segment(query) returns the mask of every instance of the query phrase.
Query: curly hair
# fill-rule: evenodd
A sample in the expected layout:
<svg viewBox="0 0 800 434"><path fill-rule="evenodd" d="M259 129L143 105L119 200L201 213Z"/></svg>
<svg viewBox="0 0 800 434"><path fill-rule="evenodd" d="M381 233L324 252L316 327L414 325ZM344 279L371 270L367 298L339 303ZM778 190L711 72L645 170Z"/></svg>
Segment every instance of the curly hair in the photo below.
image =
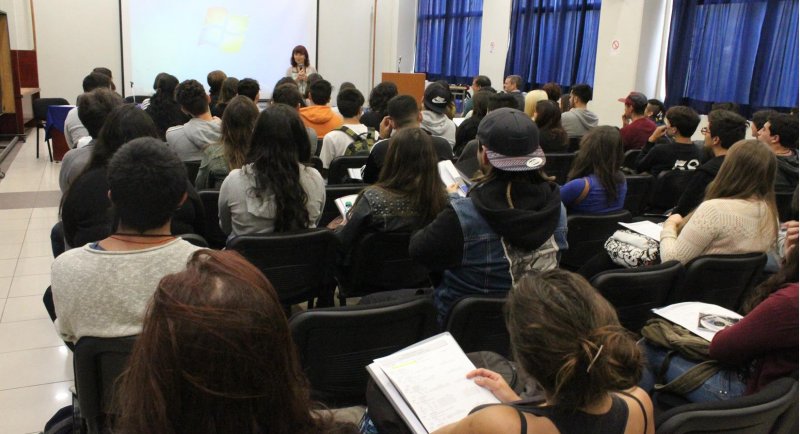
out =
<svg viewBox="0 0 800 434"><path fill-rule="evenodd" d="M175 94L175 98L182 108L194 116L200 116L209 110L208 101L208 97L202 84L196 80L190 79L180 83L176 89Z"/></svg>

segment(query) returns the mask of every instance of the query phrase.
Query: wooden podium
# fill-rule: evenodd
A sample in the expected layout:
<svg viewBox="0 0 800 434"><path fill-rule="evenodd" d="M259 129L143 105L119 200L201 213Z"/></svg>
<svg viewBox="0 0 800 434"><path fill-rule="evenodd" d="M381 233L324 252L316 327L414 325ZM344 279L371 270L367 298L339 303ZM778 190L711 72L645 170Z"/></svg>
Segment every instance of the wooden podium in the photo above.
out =
<svg viewBox="0 0 800 434"><path fill-rule="evenodd" d="M410 95L417 99L418 102L422 102L424 94L426 73L400 73L384 72L382 75L382 81L394 83L398 89L398 94L403 95Z"/></svg>

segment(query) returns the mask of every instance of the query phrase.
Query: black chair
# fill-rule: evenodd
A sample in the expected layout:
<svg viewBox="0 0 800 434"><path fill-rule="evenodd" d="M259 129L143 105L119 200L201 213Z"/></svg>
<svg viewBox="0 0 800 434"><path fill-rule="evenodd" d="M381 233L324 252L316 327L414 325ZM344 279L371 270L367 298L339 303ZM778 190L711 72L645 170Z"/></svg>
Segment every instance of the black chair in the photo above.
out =
<svg viewBox="0 0 800 434"><path fill-rule="evenodd" d="M406 302L342 307L301 311L290 318L289 323L294 342L298 349L302 365L311 384L312 398L332 407L339 407L365 403L365 391L369 376L365 367L375 359L386 356L436 334L436 312L430 299L418 298Z"/></svg>
<svg viewBox="0 0 800 434"><path fill-rule="evenodd" d="M82 337L76 344L73 356L73 363L76 387L81 418L84 420L90 434L108 432L107 416L109 416L114 393L115 382L125 368L137 335L128 337L110 338Z"/></svg>
<svg viewBox="0 0 800 434"><path fill-rule="evenodd" d="M39 141L40 139L39 130L45 128L47 116L48 107L52 105L69 105L69 102L63 98L41 98L33 100L32 104L36 130L36 157L39 158ZM49 140L46 141L51 162L53 161L51 144Z"/></svg>
<svg viewBox="0 0 800 434"><path fill-rule="evenodd" d="M566 181L568 173L575 158L575 153L550 153L546 155L546 162L544 168L545 173L556 178L556 183L563 185Z"/></svg>
<svg viewBox="0 0 800 434"><path fill-rule="evenodd" d="M754 286L762 271L767 259L765 253L749 253L736 255L708 255L699 257L689 262L686 266L685 278L671 293L668 299L668 304L689 301L699 301L718 305L733 310L737 310L743 296Z"/></svg>
<svg viewBox="0 0 800 434"><path fill-rule="evenodd" d="M654 177L649 174L641 174L637 175L626 175L627 191L624 204L624 208L631 212L632 216L638 216L642 214L650 197L650 193L654 182Z"/></svg>
<svg viewBox="0 0 800 434"><path fill-rule="evenodd" d="M221 229L219 223L219 214L218 210L219 190L202 190L197 192L203 204L205 219L205 228L206 234L205 238L209 246L216 249L221 249L226 245L227 235Z"/></svg>
<svg viewBox="0 0 800 434"><path fill-rule="evenodd" d="M179 235L179 237L195 246L203 248L208 248L209 246L207 242L204 237L198 234L189 233Z"/></svg>
<svg viewBox="0 0 800 434"><path fill-rule="evenodd" d="M567 237L569 248L561 257L560 266L572 271L576 270L595 255L604 251L604 243L615 231L622 228L618 223L631 221L632 217L629 211L625 209L611 213L594 215L569 215L567 219L568 230Z"/></svg>
<svg viewBox="0 0 800 434"><path fill-rule="evenodd" d="M201 160L195 160L193 161L184 161L183 163L185 167L187 175L187 178L192 185L194 186L196 178L200 168Z"/></svg>
<svg viewBox="0 0 800 434"><path fill-rule="evenodd" d="M333 159L330 164L328 174L328 185L343 184L350 182L347 170L351 168L360 168L366 164L368 157L367 155L357 155L353 156L341 156ZM356 180L352 182L362 183L362 180Z"/></svg>
<svg viewBox="0 0 800 434"><path fill-rule="evenodd" d="M630 169L635 171L636 165L636 161L641 153L642 151L639 149L632 149L625 151L624 156L622 167Z"/></svg>
<svg viewBox="0 0 800 434"><path fill-rule="evenodd" d="M339 284L339 299L341 305L345 305L347 297L361 296L376 292L380 292L408 288L422 288L431 286L428 269L421 265L412 261L408 252L410 233L393 233L368 233L361 238L355 247L351 256L351 265L345 270L340 270L337 277Z"/></svg>
<svg viewBox="0 0 800 434"><path fill-rule="evenodd" d="M312 156L311 159L310 163L311 167L315 168L319 173L322 173L323 169L323 163L319 156Z"/></svg>
<svg viewBox="0 0 800 434"><path fill-rule="evenodd" d="M579 150L580 144L582 137L572 137L574 138L569 138L568 143L568 152L576 152Z"/></svg>
<svg viewBox="0 0 800 434"><path fill-rule="evenodd" d="M137 95L133 96L128 96L123 99L127 103L133 103L140 104L146 100L150 98L150 96L144 95Z"/></svg>
<svg viewBox="0 0 800 434"><path fill-rule="evenodd" d="M316 157L320 157L319 156L321 152L323 142L323 138L317 138L316 147L315 152L314 153Z"/></svg>
<svg viewBox="0 0 800 434"><path fill-rule="evenodd" d="M591 283L616 309L621 325L633 332L638 334L651 315L651 309L664 306L671 291L679 282L683 272L683 267L679 261L670 261L658 265L628 269L609 270L598 274L592 278Z"/></svg>
<svg viewBox="0 0 800 434"><path fill-rule="evenodd" d="M792 211L791 205L795 192L776 192L775 196L776 200L776 203L779 215L779 220L783 222L791 220L798 220L798 215Z"/></svg>
<svg viewBox="0 0 800 434"><path fill-rule="evenodd" d="M656 432L662 434L707 433L743 434L796 433L798 421L798 383L794 378L778 378L757 393L728 400L684 405L674 408L659 415L656 419Z"/></svg>
<svg viewBox="0 0 800 434"><path fill-rule="evenodd" d="M368 185L366 184L344 184L340 185L332 185L326 186L326 199L318 226L319 227L326 227L332 220L341 215L335 203L335 200L341 197L360 193L359 192Z"/></svg>
<svg viewBox="0 0 800 434"><path fill-rule="evenodd" d="M209 173L207 185L211 188L209 189L219 190L222 184L227 177L228 173L213 171Z"/></svg>
<svg viewBox="0 0 800 434"><path fill-rule="evenodd" d="M669 170L663 171L657 177L653 186L651 195L649 201L648 212L661 213L675 207L680 197L687 187L690 180L695 171L675 170Z"/></svg>
<svg viewBox="0 0 800 434"><path fill-rule="evenodd" d="M313 307L315 299L319 297L327 301L332 299L332 295L326 292L333 292L333 266L336 259L338 240L331 230L316 228L296 232L238 236L228 241L227 248L239 252L262 272L271 282L284 306L307 301L309 308Z"/></svg>
<svg viewBox="0 0 800 434"><path fill-rule="evenodd" d="M505 323L503 308L506 301L505 293L503 296L472 296L464 297L456 301L451 308L445 321L447 331L451 333L465 353L480 351L493 351L511 360L510 336Z"/></svg>

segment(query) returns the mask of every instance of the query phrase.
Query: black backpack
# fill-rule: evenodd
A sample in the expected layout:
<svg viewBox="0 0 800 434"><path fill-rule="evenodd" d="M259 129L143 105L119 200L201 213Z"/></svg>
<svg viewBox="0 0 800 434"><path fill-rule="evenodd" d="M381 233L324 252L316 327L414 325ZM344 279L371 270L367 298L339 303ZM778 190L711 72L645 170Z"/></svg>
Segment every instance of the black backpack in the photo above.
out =
<svg viewBox="0 0 800 434"><path fill-rule="evenodd" d="M370 152L372 147L375 143L375 128L368 127L367 132L360 134L345 126L342 126L336 129L348 135L353 141L347 148L344 154L345 156L360 155L368 155Z"/></svg>

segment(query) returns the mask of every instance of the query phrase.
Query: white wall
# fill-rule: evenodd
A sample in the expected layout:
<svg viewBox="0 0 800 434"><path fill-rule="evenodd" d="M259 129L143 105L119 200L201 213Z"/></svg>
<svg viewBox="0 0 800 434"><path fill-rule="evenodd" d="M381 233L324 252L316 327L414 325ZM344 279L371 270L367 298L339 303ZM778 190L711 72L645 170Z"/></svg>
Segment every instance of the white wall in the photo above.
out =
<svg viewBox="0 0 800 434"><path fill-rule="evenodd" d="M25 0L0 0L0 10L5 11L8 17L10 48L13 50L30 50L34 49L33 35L29 1Z"/></svg>
<svg viewBox="0 0 800 434"><path fill-rule="evenodd" d="M509 45L509 38L512 0L491 0L491 4L488 0L484 4L482 22L480 55L479 74L489 76L493 87L498 90L502 90L505 64Z"/></svg>
<svg viewBox="0 0 800 434"><path fill-rule="evenodd" d="M363 92L368 91L371 71L371 46L370 41L371 35L373 0L346 0L350 7L342 7L341 1L319 1L319 9L318 59L316 67L319 73L335 86L333 99L341 82L348 81L353 83Z"/></svg>

